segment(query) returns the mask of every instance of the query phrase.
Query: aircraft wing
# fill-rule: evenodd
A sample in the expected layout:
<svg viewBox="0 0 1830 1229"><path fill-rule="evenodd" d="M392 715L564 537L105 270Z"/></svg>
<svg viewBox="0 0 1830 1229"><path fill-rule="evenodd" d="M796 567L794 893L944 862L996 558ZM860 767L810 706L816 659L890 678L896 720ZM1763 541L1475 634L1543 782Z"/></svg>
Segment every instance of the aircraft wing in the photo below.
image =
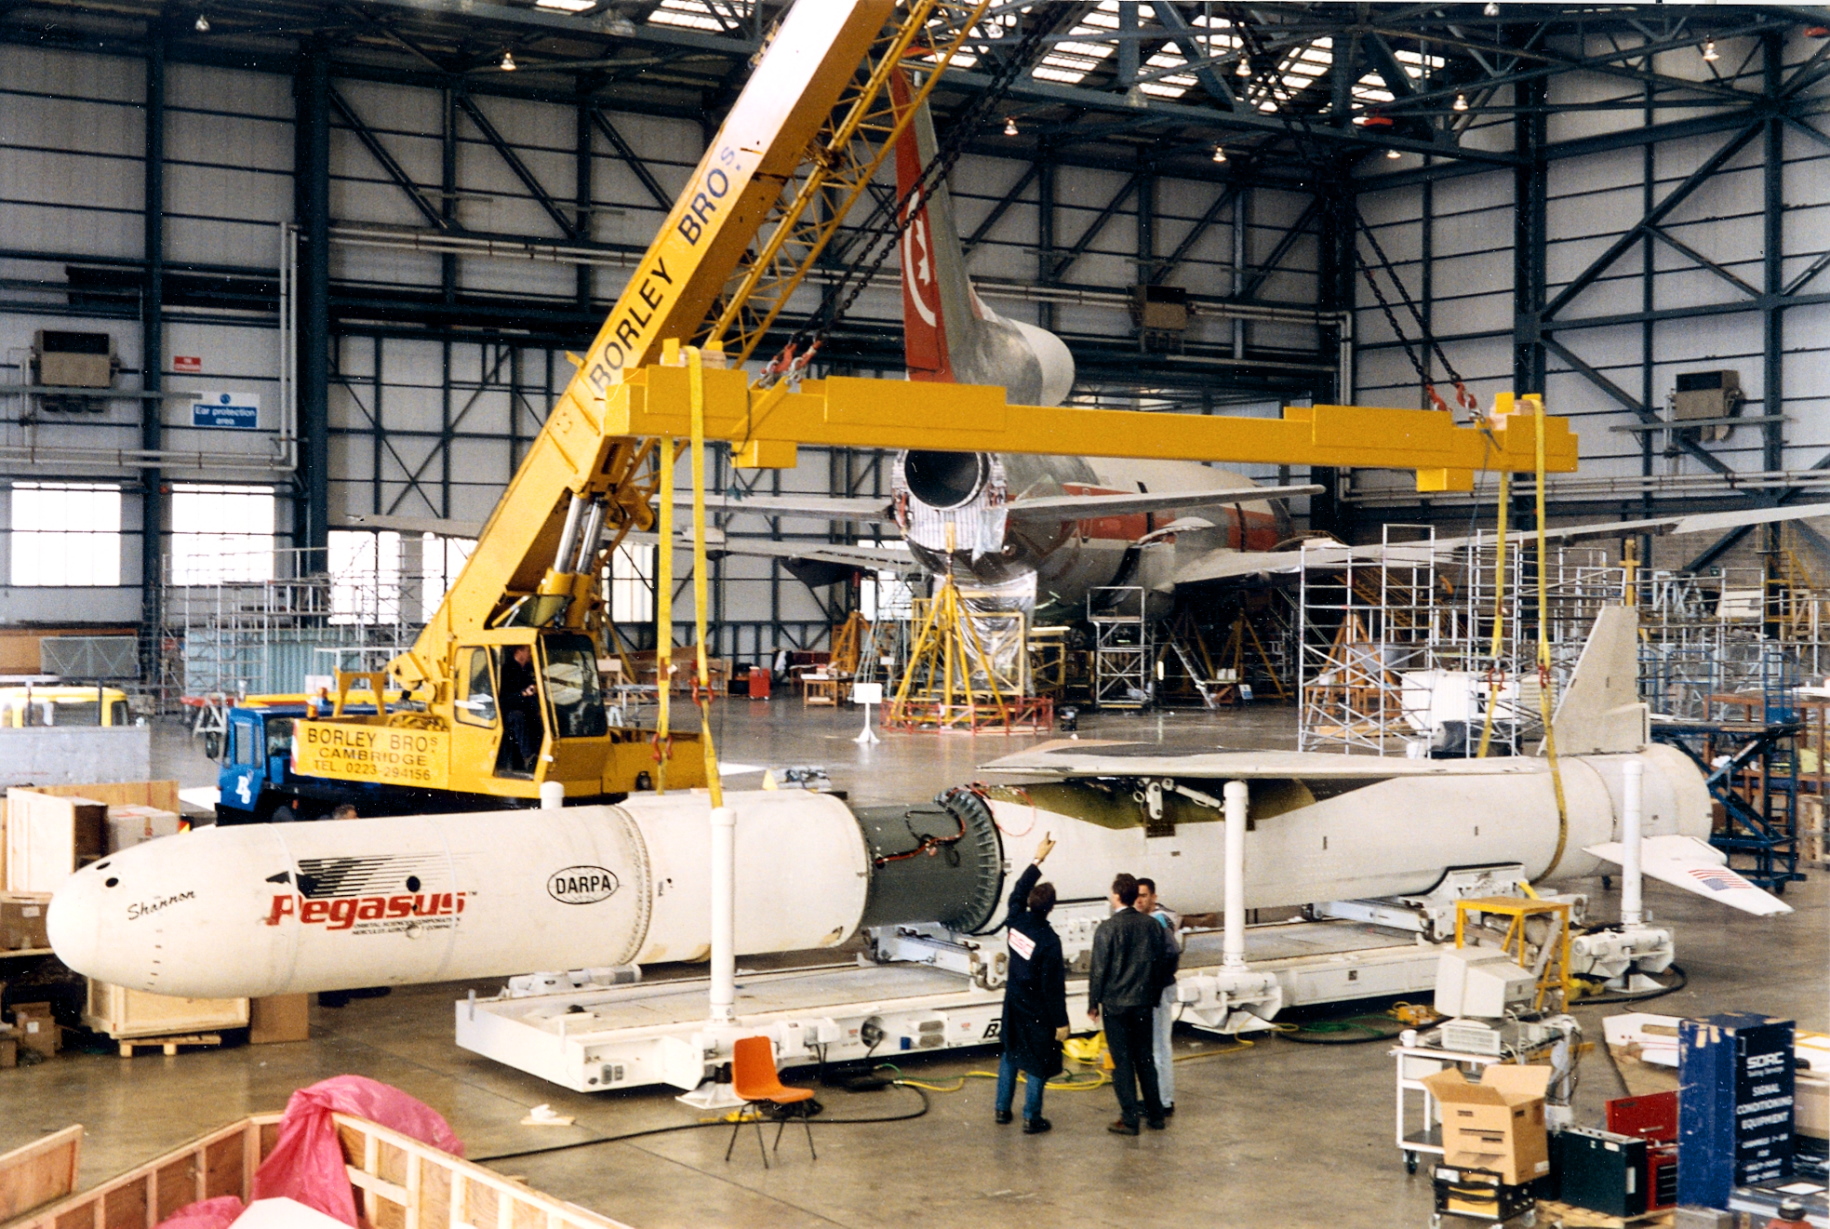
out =
<svg viewBox="0 0 1830 1229"><path fill-rule="evenodd" d="M1429 556L1476 543L1492 543L1493 535L1478 538L1467 536L1388 546L1322 546L1303 551L1256 552L1217 550L1182 567L1174 575L1170 584L1298 573L1305 567L1325 569L1357 562L1371 564L1386 562L1398 564L1428 562ZM1644 534L1661 535L1723 532L1747 526L1830 515L1830 504L1801 505L1686 514L1611 522L1589 523L1548 528L1546 538L1566 542ZM1534 529L1508 533L1508 542L1520 543L1536 539Z"/></svg>
<svg viewBox="0 0 1830 1229"><path fill-rule="evenodd" d="M708 541L708 550L714 554L780 558L786 560L803 560L871 570L912 572L920 568L907 550L890 547L868 547L800 541L773 541L768 539L723 537ZM632 532L623 538L626 544L653 546L660 544L659 534ZM676 539L676 547L690 550L691 537L682 533Z"/></svg>
<svg viewBox="0 0 1830 1229"><path fill-rule="evenodd" d="M1058 521L1255 502L1321 493L1325 487L1311 483L1285 486L1145 493L1051 496L1013 500L1005 509L1010 518L1025 521Z"/></svg>
<svg viewBox="0 0 1830 1229"><path fill-rule="evenodd" d="M707 510L730 514L746 513L769 517L793 517L878 523L895 521L888 497L853 497L812 494L719 494L706 495ZM693 495L690 490L675 490L675 509L690 509Z"/></svg>
<svg viewBox="0 0 1830 1229"><path fill-rule="evenodd" d="M1545 762L1531 757L1500 757L1452 761L1345 755L1336 753L1276 751L1167 751L1157 744L1116 743L1093 740L1053 740L981 766L980 772L1061 778L1162 776L1189 779L1234 779L1375 780L1400 777L1482 775L1535 775L1549 771Z"/></svg>
<svg viewBox="0 0 1830 1229"><path fill-rule="evenodd" d="M1762 917L1794 912L1790 905L1754 885L1727 866L1727 854L1694 837L1672 834L1642 838L1641 861L1645 875L1724 905ZM1625 852L1621 842L1609 842L1586 847L1585 852L1619 865Z"/></svg>

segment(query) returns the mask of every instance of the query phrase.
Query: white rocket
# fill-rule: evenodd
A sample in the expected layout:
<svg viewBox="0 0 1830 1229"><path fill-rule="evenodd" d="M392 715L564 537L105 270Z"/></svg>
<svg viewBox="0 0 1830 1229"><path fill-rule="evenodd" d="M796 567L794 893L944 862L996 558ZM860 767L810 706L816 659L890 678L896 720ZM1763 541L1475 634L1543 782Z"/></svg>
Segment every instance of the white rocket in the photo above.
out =
<svg viewBox="0 0 1830 1229"><path fill-rule="evenodd" d="M1633 696L1634 613L1623 609L1600 619L1557 716L1568 827L1560 825L1548 762L1537 758L1431 761L1277 752L1171 755L1152 747L1073 742L1040 747L988 767L1023 784L954 788L931 804L853 809L832 797L798 791L736 793L736 953L753 954L840 946L861 928L933 921L965 934L998 928L1007 878L1048 834L1058 842L1047 869L1063 901L1103 899L1114 871L1148 874L1185 911L1220 912L1225 906L1220 798L1227 781L1246 781L1250 794L1243 903L1251 908L1427 892L1449 868L1520 863L1533 881L1591 875L1618 857L1628 763L1643 766L1642 860L1647 874L1752 913L1790 911L1727 868L1707 842L1710 803L1699 771L1681 752L1644 742L1645 711ZM78 872L55 894L47 919L52 946L71 969L113 983L172 996L227 997L504 976L537 970L705 959L711 948L711 827L705 794L635 795L621 805L206 829L129 848Z"/></svg>

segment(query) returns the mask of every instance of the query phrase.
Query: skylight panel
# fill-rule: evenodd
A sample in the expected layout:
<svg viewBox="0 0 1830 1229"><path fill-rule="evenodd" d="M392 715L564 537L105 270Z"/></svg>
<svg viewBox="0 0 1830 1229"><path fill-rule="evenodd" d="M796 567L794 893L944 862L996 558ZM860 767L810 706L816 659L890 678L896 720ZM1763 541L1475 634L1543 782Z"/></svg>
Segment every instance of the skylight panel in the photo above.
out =
<svg viewBox="0 0 1830 1229"><path fill-rule="evenodd" d="M648 22L654 24L697 29L724 34L726 27L712 13L703 0L661 0L660 5L649 15Z"/></svg>
<svg viewBox="0 0 1830 1229"><path fill-rule="evenodd" d="M597 0L536 0L535 7L541 9L551 10L569 13L578 13L595 6Z"/></svg>

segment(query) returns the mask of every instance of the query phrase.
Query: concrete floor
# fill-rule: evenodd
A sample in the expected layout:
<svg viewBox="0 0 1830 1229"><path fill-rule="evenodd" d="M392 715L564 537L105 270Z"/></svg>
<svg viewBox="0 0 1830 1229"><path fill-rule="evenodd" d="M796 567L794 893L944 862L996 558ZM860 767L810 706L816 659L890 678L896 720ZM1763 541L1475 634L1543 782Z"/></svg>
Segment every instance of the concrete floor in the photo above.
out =
<svg viewBox="0 0 1830 1229"><path fill-rule="evenodd" d="M810 1161L803 1136L784 1135L776 1167L764 1172L751 1137L724 1163L725 1129L686 1131L497 1163L541 1189L642 1229L685 1226L915 1225L965 1229L1003 1218L1053 1226L1210 1226L1251 1223L1352 1228L1425 1223L1431 1200L1426 1176L1407 1177L1392 1141L1392 1069L1384 1044L1322 1049L1273 1038L1236 1052L1190 1031L1178 1035L1178 1112L1167 1133L1117 1139L1102 1129L1116 1113L1110 1090L1048 1095L1054 1133L1034 1138L991 1124L992 1082L968 1078L961 1092L933 1094L926 1117L892 1124L816 1127L820 1160ZM445 1113L474 1158L694 1122L695 1116L662 1091L575 1095L457 1049L451 1042L451 1003L466 986L417 987L336 1009L314 1008L312 1042L120 1060L112 1055L71 1053L38 1067L0 1073L0 1152L76 1120L87 1126L82 1182L96 1182L243 1113L281 1108L292 1089L336 1073L355 1072L397 1085ZM1696 898L1648 885L1649 905L1676 930L1689 986L1651 1009L1686 1015L1744 1008L1794 1017L1801 1027L1830 1031L1830 891L1820 874L1787 892L1798 912L1769 922L1712 908ZM854 744L858 713L738 702L720 708L722 758L753 765L822 764L856 802L911 801L973 776L975 765L1035 741L1028 737L888 734L874 749ZM1290 711L1264 708L1238 715L1098 716L1083 721L1083 735L1161 740L1172 745L1289 746ZM871 1095L821 1091L831 1118L881 1116L918 1108L915 1093L899 1089ZM212 781L212 767L178 730L159 730L154 761L188 785ZM1600 1049L1582 1062L1578 1120L1598 1122L1603 1100L1626 1091ZM991 1051L911 1062L905 1074L945 1086L996 1063ZM538 1102L579 1119L575 1128L525 1128L517 1123ZM1594 1039L1608 1007L1576 1012ZM1592 883L1597 916L1612 916L1613 898Z"/></svg>

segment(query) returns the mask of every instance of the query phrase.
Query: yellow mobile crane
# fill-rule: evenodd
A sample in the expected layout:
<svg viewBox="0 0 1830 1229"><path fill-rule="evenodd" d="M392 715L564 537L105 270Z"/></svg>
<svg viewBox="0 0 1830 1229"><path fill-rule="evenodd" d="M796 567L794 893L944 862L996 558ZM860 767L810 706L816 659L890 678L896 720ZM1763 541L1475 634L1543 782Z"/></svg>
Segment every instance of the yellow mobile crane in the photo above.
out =
<svg viewBox="0 0 1830 1229"><path fill-rule="evenodd" d="M459 577L412 647L379 673L340 673L329 705L290 718L291 761L276 756L275 715L251 715L245 766L223 794L223 819L264 818L283 805L310 816L352 800L364 815L473 805L525 805L556 781L571 800L610 799L661 780L677 788L704 784L705 769L696 736L683 733L662 741L647 730L609 727L597 668L603 619L601 574L607 554L630 531L650 528L660 467L673 459L672 443L605 432L603 396L669 342L692 337L716 310L721 329L735 321L749 351L793 288L774 273L786 262L809 263L890 150L907 116L888 107L887 77L905 64L929 69L927 90L989 5L925 0L850 0L796 4L776 30L749 81L612 310L489 520ZM843 203L831 212L807 209L822 193Z"/></svg>
<svg viewBox="0 0 1830 1229"><path fill-rule="evenodd" d="M988 0L800 0L783 20L755 72L605 322L484 529L466 566L414 646L381 672L340 674L330 711L300 713L282 738L274 722L233 728L219 817L258 818L285 804L308 816L350 799L364 815L478 805L525 805L555 782L570 800L608 799L655 784L686 788L705 782L704 750L694 737L608 727L596 669L604 556L629 533L653 525L652 501L687 435L729 443L737 466L792 467L797 445L947 448L1415 469L1420 490L1468 490L1476 470L1532 471L1532 436L1503 415L1482 426L1457 426L1447 413L1334 406L1288 409L1281 421L1009 405L1003 389L839 378L754 385L724 359L747 359L969 32L982 20ZM1541 468L1564 473L1576 467L1576 442L1565 421L1539 416ZM923 70L921 88L905 108L889 101L888 77L905 66ZM705 332L704 371L680 366L679 344ZM663 612L657 631L669 644L672 626Z"/></svg>

